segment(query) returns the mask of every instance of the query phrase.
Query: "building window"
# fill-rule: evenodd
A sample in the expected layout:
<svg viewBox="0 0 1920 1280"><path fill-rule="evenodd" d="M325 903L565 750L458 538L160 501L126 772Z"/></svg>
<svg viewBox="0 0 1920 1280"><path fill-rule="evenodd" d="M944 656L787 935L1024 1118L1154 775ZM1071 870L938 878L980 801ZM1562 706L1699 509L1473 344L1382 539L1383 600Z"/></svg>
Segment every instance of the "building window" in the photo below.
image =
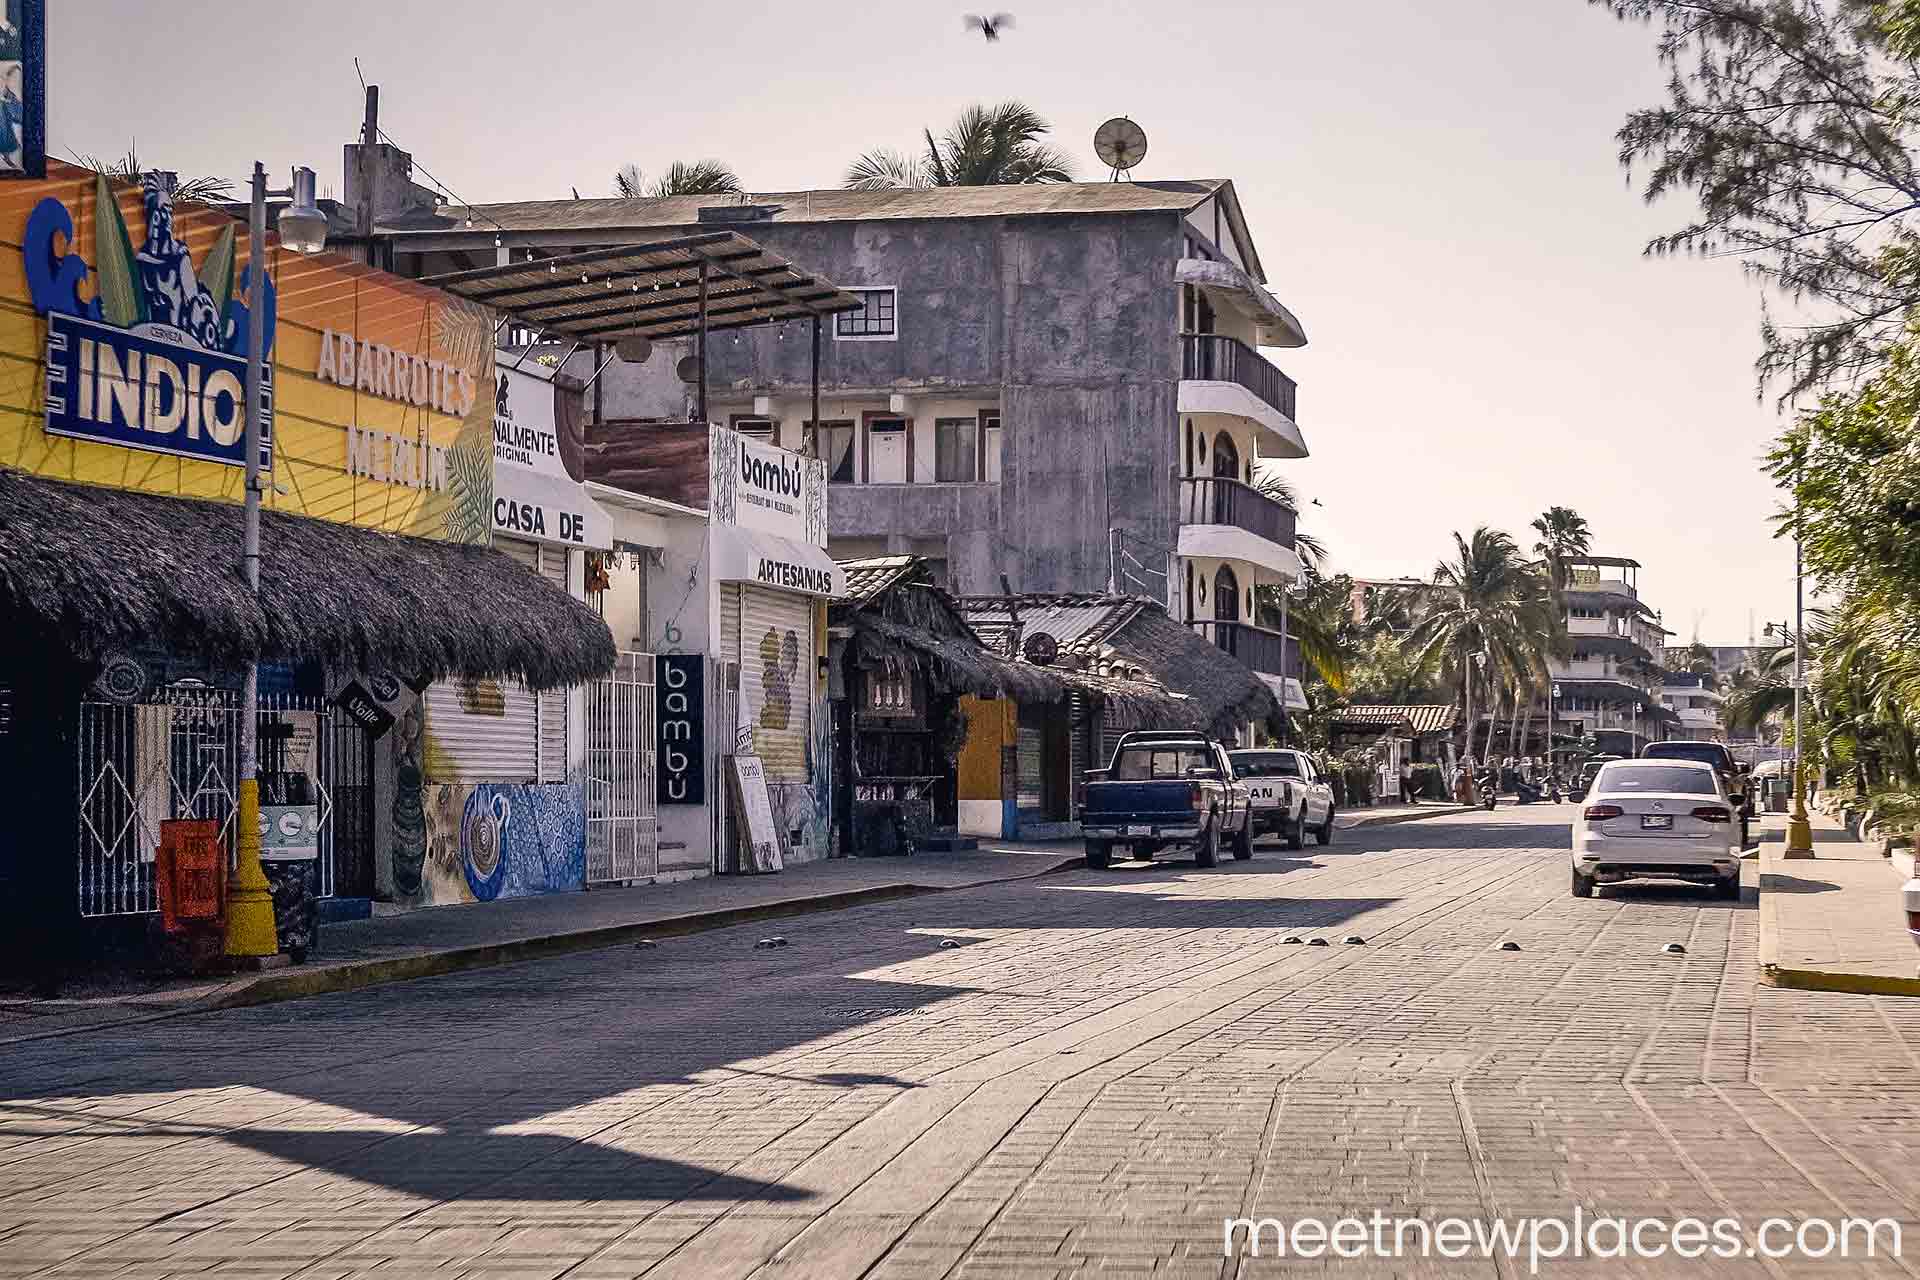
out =
<svg viewBox="0 0 1920 1280"><path fill-rule="evenodd" d="M992 484L1001 481L1002 435L1001 417L997 411L983 411L980 418L982 433L982 479Z"/></svg>
<svg viewBox="0 0 1920 1280"><path fill-rule="evenodd" d="M837 339L864 340L891 340L897 336L896 321L897 290L892 287L847 290L864 303L862 310L842 313L835 316L835 335Z"/></svg>
<svg viewBox="0 0 1920 1280"><path fill-rule="evenodd" d="M731 420L732 427L739 433L763 444L778 445L777 424L771 419L746 415L734 415Z"/></svg>
<svg viewBox="0 0 1920 1280"><path fill-rule="evenodd" d="M855 483L854 424L849 421L829 422L821 423L818 433L820 456L826 463L829 483Z"/></svg>
<svg viewBox="0 0 1920 1280"><path fill-rule="evenodd" d="M978 479L977 468L980 424L978 418L937 418L935 424L935 481L951 483L970 482Z"/></svg>

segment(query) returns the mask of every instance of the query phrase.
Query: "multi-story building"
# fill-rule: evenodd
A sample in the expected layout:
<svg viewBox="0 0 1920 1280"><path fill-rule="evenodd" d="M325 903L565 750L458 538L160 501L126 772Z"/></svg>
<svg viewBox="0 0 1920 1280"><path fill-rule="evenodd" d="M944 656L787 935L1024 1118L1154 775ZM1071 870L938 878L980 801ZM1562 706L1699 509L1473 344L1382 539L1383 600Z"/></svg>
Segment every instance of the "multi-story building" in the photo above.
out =
<svg viewBox="0 0 1920 1280"><path fill-rule="evenodd" d="M1641 746L1666 736L1664 727L1672 719L1658 697L1667 676L1656 655L1663 654L1667 634L1657 614L1640 599L1637 584L1638 562L1629 558L1589 556L1571 560L1566 602L1566 626L1570 642L1570 657L1552 663L1553 684L1559 695L1555 709L1556 728L1560 733L1592 734L1603 751L1624 755L1636 755Z"/></svg>
<svg viewBox="0 0 1920 1280"><path fill-rule="evenodd" d="M1661 705L1677 717L1677 722L1670 731L1672 736L1697 741L1716 741L1724 738L1721 711L1722 696L1713 686L1713 678L1703 673L1670 670L1666 674L1660 694Z"/></svg>
<svg viewBox="0 0 1920 1280"><path fill-rule="evenodd" d="M1299 669L1264 602L1299 574L1293 511L1258 487L1260 461L1306 457L1293 381L1260 350L1304 346L1306 333L1271 290L1231 182L1207 180L866 191L822 190L750 196L583 200L389 210L376 232L398 271L425 277L479 263L738 229L775 252L794 255L867 302L819 329L799 322L709 340L703 390L708 418L827 460L830 551L838 558L908 553L928 558L942 584L957 593L1114 591L1151 597L1278 686ZM702 373L690 347L675 347L637 364L612 363L595 381L601 419L689 417L687 383ZM654 304L609 282L608 314ZM705 284L719 307L734 285L718 270ZM817 412L810 395L816 367L822 392Z"/></svg>

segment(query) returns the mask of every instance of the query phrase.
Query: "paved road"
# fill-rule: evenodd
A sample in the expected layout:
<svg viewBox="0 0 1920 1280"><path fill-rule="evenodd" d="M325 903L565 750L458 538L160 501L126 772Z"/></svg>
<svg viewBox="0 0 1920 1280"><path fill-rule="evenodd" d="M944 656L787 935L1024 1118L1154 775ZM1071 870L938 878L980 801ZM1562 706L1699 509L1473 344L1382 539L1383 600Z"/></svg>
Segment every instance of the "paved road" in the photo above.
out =
<svg viewBox="0 0 1920 1280"><path fill-rule="evenodd" d="M783 922L787 949L754 950L761 926L307 1001L29 1043L0 1051L0 1274L519 1277L1234 1275L1269 1263L1221 1256L1224 1217L1395 1214L1489 1218L1543 1214L1887 1216L1907 1222L1908 1261L1835 1265L1834 1274L1920 1275L1920 1002L1756 988L1754 892L1737 906L1685 887L1569 897L1561 810L1506 810L1344 833L1335 846L1199 872L1191 864L1053 877ZM1526 1275L1525 1260L1291 1262L1288 1273ZM1613 1274L1796 1274L1807 1264L1793 1260L1602 1267ZM1330 948L1286 944L1287 935L1332 937Z"/></svg>

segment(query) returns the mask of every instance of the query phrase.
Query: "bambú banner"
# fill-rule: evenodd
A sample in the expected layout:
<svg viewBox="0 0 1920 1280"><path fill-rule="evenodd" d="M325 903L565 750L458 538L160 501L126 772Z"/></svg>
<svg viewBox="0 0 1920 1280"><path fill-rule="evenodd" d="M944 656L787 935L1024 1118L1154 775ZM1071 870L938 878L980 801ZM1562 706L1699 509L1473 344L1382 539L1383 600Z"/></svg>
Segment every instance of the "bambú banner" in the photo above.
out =
<svg viewBox="0 0 1920 1280"><path fill-rule="evenodd" d="M244 224L218 210L173 200L163 181L111 181L86 170L49 161L48 179L0 184L0 465L65 480L234 502L241 499L250 258ZM271 236L263 320L270 367L262 405L262 464L272 472L263 500L270 507L322 519L441 540L485 542L492 521L492 317L484 308L332 254L305 256L286 251Z"/></svg>

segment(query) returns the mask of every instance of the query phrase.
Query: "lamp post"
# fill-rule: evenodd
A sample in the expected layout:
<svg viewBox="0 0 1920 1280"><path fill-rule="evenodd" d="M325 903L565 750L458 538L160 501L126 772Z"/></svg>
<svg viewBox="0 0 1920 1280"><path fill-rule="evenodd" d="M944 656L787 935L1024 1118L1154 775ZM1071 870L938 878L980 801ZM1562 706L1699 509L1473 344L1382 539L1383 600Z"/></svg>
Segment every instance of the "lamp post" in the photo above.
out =
<svg viewBox="0 0 1920 1280"><path fill-rule="evenodd" d="M264 166L256 161L252 177L249 218L248 315L248 354L244 389L248 408L244 422L243 570L248 590L257 596L259 587L262 419L267 410L263 394L266 377L265 335L266 203L270 196L290 197L290 204L281 212L278 227L283 245L299 253L316 253L325 247L328 221L315 202L315 173L309 168L295 168L290 190L269 191ZM254 959L274 955L278 949L271 890L262 867L257 754L258 658L248 661L244 675L239 740L240 763L237 802L237 866L229 886L226 918L225 953L233 958Z"/></svg>
<svg viewBox="0 0 1920 1280"><path fill-rule="evenodd" d="M1803 743L1803 705L1805 684L1804 653L1804 574L1798 498L1796 493L1795 578L1794 675L1794 807L1789 820L1784 857L1791 859L1810 859L1814 857L1809 817L1806 809Z"/></svg>
<svg viewBox="0 0 1920 1280"><path fill-rule="evenodd" d="M1555 756L1555 746L1554 742L1558 703L1562 695L1561 685L1556 681L1550 685L1547 734L1547 761L1549 775L1557 775L1558 765Z"/></svg>

